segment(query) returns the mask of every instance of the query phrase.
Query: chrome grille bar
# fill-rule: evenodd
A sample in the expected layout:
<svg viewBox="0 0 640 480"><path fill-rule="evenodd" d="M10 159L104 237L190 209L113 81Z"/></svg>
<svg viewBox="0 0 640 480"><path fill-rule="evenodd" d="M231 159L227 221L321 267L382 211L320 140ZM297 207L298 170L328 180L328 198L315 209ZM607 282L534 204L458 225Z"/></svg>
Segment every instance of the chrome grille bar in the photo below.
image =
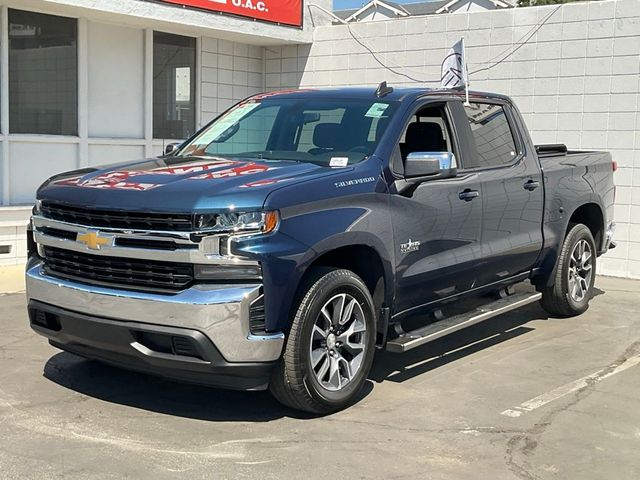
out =
<svg viewBox="0 0 640 480"><path fill-rule="evenodd" d="M132 230L113 228L99 228L55 220L39 216L33 216L32 220L34 241L41 247L51 247L98 256L122 257L130 259L153 260L179 263L257 265L255 261L220 254L220 243L228 241L228 233L205 234L198 232L184 232ZM113 241L94 249L78 241L77 236L96 231L113 237Z"/></svg>

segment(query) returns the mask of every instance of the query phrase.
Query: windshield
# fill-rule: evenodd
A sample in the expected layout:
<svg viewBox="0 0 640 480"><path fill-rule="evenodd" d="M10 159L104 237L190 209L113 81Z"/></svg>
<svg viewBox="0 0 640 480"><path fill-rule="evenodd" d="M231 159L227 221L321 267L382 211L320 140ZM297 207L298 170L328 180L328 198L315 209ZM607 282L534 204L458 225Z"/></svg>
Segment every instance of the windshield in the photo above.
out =
<svg viewBox="0 0 640 480"><path fill-rule="evenodd" d="M179 152L179 156L215 156L286 160L314 163L329 166L343 166L359 162L373 153L396 107L396 102L382 102L377 100L313 99L276 98L257 97L240 103L221 116L204 129Z"/></svg>

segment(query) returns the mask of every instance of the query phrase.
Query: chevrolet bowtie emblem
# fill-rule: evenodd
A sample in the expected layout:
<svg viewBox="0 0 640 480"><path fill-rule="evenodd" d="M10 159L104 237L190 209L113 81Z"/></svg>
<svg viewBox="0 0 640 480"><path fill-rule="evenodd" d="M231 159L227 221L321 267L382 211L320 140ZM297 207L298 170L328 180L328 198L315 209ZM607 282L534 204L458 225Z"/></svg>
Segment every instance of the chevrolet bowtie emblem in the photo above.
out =
<svg viewBox="0 0 640 480"><path fill-rule="evenodd" d="M85 244L89 249L99 250L101 246L108 245L112 244L113 237L107 236L100 236L99 232L90 231L85 233L78 233L75 241Z"/></svg>

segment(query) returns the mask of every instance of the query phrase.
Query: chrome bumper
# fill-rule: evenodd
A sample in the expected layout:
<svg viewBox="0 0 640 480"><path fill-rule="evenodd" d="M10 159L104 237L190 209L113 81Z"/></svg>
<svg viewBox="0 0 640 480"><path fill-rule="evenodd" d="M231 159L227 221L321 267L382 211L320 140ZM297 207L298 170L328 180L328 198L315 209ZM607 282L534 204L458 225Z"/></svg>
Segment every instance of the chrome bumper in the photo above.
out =
<svg viewBox="0 0 640 480"><path fill-rule="evenodd" d="M284 341L284 334L251 335L249 325L249 305L259 296L260 284L226 285L198 285L173 295L165 295L94 286L52 277L43 273L41 261L31 261L27 267L26 278L27 300L35 300L68 310L93 316L123 321L132 321L154 325L178 327L198 330L208 337L228 362L267 362L277 360L280 356Z"/></svg>

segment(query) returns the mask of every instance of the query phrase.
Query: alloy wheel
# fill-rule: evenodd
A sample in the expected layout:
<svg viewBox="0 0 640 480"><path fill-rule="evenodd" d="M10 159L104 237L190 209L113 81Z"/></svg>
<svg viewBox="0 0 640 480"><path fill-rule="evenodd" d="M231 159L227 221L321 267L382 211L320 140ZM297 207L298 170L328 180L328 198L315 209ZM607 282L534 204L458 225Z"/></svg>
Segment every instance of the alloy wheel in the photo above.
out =
<svg viewBox="0 0 640 480"><path fill-rule="evenodd" d="M593 272L593 254L591 246L586 240L581 239L575 245L571 254L568 272L568 278L569 294L575 302L582 302L588 293L591 283Z"/></svg>
<svg viewBox="0 0 640 480"><path fill-rule="evenodd" d="M316 379L322 387L330 391L339 391L352 381L359 370L365 355L367 331L363 309L357 299L346 293L340 293L330 298L323 306L314 324L311 337L310 354L310 365Z"/></svg>

